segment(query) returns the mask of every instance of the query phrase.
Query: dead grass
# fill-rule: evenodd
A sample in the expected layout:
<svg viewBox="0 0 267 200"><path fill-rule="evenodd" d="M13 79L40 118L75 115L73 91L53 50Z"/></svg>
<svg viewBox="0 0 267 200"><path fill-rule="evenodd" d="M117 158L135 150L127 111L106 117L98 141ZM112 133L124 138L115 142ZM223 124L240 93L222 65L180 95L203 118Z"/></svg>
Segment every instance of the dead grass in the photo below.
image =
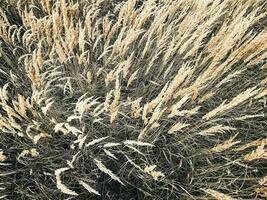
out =
<svg viewBox="0 0 267 200"><path fill-rule="evenodd" d="M267 126L266 122L267 82L267 3L263 0L244 1L224 0L158 0L120 0L27 0L23 1L3 0L0 5L0 199L141 199L219 199L264 199L266 195L266 161L267 157L266 140Z"/></svg>

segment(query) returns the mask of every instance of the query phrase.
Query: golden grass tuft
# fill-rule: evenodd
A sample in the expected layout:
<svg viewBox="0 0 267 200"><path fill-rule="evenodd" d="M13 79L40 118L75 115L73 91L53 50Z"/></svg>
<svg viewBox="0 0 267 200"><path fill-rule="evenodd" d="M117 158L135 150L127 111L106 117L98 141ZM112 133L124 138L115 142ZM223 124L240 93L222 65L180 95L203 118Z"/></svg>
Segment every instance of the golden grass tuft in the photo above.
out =
<svg viewBox="0 0 267 200"><path fill-rule="evenodd" d="M266 197L266 168L267 152L266 147L267 67L267 4L265 0L121 0L19 0L1 0L0 6L0 199L98 199L103 198L112 200L137 199L169 200L178 199L262 199Z"/></svg>

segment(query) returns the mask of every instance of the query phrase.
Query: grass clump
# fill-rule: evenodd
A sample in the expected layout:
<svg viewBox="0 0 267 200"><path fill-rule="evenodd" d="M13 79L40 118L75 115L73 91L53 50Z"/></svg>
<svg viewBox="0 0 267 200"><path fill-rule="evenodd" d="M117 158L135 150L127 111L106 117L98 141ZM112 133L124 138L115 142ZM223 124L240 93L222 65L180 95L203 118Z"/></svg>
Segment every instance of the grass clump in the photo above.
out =
<svg viewBox="0 0 267 200"><path fill-rule="evenodd" d="M122 199L162 199L166 200L183 199L216 199L221 200L244 199L264 199L267 195L266 167L267 151L266 99L267 91L267 3L263 0L238 1L230 0L201 1L187 0L126 0L122 1L100 0L29 0L23 1L5 0L0 3L0 199Z"/></svg>

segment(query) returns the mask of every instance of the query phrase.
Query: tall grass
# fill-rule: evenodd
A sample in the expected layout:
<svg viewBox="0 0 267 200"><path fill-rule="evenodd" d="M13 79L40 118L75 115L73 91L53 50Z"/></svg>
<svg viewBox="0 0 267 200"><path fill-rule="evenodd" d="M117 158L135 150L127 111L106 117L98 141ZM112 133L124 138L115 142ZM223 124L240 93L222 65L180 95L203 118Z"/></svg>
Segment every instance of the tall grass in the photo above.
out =
<svg viewBox="0 0 267 200"><path fill-rule="evenodd" d="M214 199L221 200L244 199L264 199L267 195L266 103L267 95L267 3L263 0L156 0L122 0L27 0L23 1L3 0L0 4L0 199L119 199L123 200L134 199Z"/></svg>

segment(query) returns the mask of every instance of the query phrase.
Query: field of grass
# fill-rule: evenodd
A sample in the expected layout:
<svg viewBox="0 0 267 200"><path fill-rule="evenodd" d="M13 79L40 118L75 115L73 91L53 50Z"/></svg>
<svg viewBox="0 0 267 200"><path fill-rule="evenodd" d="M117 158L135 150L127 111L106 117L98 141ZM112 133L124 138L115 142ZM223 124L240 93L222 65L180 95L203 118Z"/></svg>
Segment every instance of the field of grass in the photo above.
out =
<svg viewBox="0 0 267 200"><path fill-rule="evenodd" d="M225 200L251 199L264 200L267 196L267 1L263 0L0 0L0 199L11 200L178 200L201 200L210 199Z"/></svg>

